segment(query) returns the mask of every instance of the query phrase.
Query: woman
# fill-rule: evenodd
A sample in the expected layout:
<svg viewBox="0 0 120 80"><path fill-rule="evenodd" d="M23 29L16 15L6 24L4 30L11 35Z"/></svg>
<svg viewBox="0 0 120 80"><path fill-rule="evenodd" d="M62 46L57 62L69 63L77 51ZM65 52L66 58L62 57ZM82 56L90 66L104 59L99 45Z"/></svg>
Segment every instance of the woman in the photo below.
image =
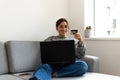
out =
<svg viewBox="0 0 120 80"><path fill-rule="evenodd" d="M86 73L88 68L87 64L83 61L79 60L84 57L85 53L85 49L81 35L77 33L74 36L74 38L72 37L67 36L67 34L69 30L68 21L64 18L59 18L61 19L57 20L56 25L56 30L58 31L58 35L56 36L52 36L48 37L45 41L50 41L65 40L73 40L75 41L76 51L76 59L75 63L67 64L68 63L64 64L41 64L36 70L33 75L32 78L28 79L31 80L51 80L51 77L68 77L77 76L81 76Z"/></svg>

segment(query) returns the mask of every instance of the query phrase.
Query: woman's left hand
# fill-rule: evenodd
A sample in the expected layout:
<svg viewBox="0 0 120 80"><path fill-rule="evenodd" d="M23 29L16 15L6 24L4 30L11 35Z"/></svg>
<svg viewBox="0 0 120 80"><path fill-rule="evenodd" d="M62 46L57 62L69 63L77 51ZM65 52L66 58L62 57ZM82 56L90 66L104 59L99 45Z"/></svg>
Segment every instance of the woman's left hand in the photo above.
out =
<svg viewBox="0 0 120 80"><path fill-rule="evenodd" d="M75 35L74 33L74 37L79 40L79 43L82 44L83 42L83 41L82 37L80 33L76 33Z"/></svg>

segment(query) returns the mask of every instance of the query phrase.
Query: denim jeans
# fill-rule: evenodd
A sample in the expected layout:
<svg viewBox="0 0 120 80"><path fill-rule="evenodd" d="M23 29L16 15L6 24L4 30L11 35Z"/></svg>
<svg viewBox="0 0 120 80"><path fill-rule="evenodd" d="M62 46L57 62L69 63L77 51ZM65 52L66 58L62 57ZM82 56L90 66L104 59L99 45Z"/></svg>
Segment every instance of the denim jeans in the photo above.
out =
<svg viewBox="0 0 120 80"><path fill-rule="evenodd" d="M56 72L56 77L68 77L77 76L81 76L87 72L88 67L86 63L83 61L79 60L74 63L70 64L43 64L38 67L33 74L32 78L33 77L35 77L39 80L51 80L51 77L53 72Z"/></svg>

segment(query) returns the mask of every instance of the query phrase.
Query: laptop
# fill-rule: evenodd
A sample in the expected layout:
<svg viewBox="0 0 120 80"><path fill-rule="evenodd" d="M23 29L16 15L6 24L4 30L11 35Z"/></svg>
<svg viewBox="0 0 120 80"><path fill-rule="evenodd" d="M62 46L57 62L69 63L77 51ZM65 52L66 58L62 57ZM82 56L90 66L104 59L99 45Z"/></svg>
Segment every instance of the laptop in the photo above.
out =
<svg viewBox="0 0 120 80"><path fill-rule="evenodd" d="M44 64L46 63L48 64L52 64L67 63L71 63L75 62L75 49L74 40L65 40L63 41L54 41L40 42L41 59L43 65Z"/></svg>

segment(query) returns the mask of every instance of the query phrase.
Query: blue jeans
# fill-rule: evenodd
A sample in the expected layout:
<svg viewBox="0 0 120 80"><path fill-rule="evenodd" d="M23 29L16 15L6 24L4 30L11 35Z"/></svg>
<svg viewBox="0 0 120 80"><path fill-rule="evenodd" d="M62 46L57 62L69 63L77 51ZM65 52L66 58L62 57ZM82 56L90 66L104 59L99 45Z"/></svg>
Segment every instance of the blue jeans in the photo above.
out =
<svg viewBox="0 0 120 80"><path fill-rule="evenodd" d="M87 72L88 67L86 63L83 61L79 60L74 63L70 64L43 64L38 67L35 71L32 77L35 77L39 80L51 80L52 73L55 72L56 72L56 77L68 77L77 76L81 76Z"/></svg>

